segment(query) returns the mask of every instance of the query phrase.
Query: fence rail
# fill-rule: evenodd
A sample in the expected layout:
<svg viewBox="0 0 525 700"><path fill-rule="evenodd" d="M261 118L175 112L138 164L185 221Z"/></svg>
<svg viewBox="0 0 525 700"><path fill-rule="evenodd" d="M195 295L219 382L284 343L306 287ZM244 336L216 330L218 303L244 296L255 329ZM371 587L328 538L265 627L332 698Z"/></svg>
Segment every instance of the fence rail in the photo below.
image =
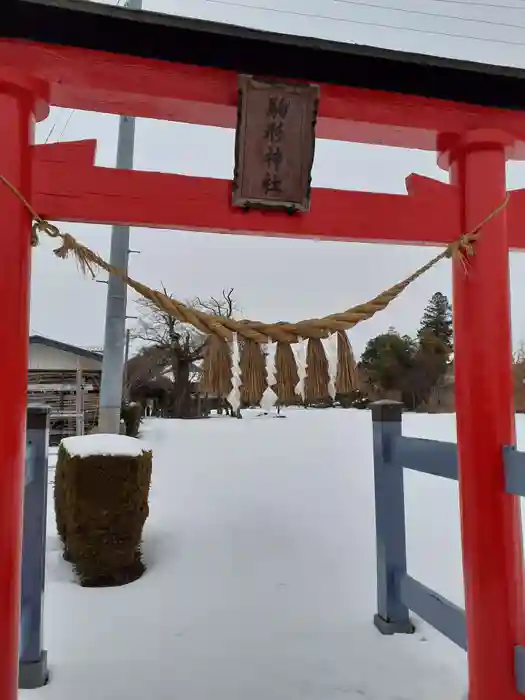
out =
<svg viewBox="0 0 525 700"><path fill-rule="evenodd" d="M404 604L417 615L438 630L466 651L467 647L465 611L445 598L408 575L404 575L399 582L399 593Z"/></svg>
<svg viewBox="0 0 525 700"><path fill-rule="evenodd" d="M400 435L395 438L393 446L393 462L397 465L407 469L454 480L458 479L458 469L457 448L455 444Z"/></svg>
<svg viewBox="0 0 525 700"><path fill-rule="evenodd" d="M457 481L459 477L459 462L456 444L402 435L402 404L394 401L381 401L371 404L373 426L377 569L377 611L373 623L382 634L412 633L415 629L410 617L410 610L438 630L461 648L467 650L466 616L464 610L410 576L407 571L404 478L405 469ZM512 447L504 447L504 489L508 493L525 497L525 454ZM517 692L525 695L525 647L517 646L514 651Z"/></svg>

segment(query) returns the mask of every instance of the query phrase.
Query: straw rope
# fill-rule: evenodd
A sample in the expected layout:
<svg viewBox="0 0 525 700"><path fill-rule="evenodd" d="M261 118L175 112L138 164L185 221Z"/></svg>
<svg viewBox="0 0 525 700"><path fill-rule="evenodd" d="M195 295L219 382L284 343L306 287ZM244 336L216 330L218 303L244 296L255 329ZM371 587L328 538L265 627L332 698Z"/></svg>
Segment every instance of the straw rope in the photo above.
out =
<svg viewBox="0 0 525 700"><path fill-rule="evenodd" d="M220 317L190 307L135 280L103 259L69 234L61 232L56 226L41 218L24 196L1 174L0 179L20 200L31 214L33 221L31 244L38 245L39 233L61 240L61 246L54 251L57 256L64 259L73 254L82 272L89 273L94 277L97 268L120 277L129 286L164 312L182 322L190 324L203 333L231 341L234 332L245 339L265 344L269 340L293 344L301 339L321 339L339 331L346 331L363 321L370 319L377 313L385 309L411 284L445 258L460 260L467 272L469 258L474 255L474 245L484 226L501 212L508 204L509 196L479 224L405 279L363 304L323 317L303 320L296 323L269 323Z"/></svg>

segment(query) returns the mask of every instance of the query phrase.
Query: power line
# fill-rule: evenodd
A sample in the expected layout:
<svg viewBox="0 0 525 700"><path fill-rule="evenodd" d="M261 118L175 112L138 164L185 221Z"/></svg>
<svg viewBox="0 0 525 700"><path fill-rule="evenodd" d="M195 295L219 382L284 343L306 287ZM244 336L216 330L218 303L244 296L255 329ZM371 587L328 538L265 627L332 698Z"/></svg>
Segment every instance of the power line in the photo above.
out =
<svg viewBox="0 0 525 700"><path fill-rule="evenodd" d="M493 9L497 9L499 10L504 9L521 11L525 11L525 4L523 4L523 0L519 0L521 4L520 6L516 5L499 4L466 0L428 0L429 2L433 2L441 4L453 5L465 7L473 7ZM357 3L352 0L330 0L335 3L348 4L360 4L362 3ZM387 9L394 9L403 10L407 12L412 11L408 8L396 8L388 6L383 6Z"/></svg>
<svg viewBox="0 0 525 700"><path fill-rule="evenodd" d="M67 129L76 110L72 108L65 123L58 137L57 141L59 142L64 136L65 132Z"/></svg>
<svg viewBox="0 0 525 700"><path fill-rule="evenodd" d="M56 142L59 143L64 136L67 129L70 123L72 118L77 110L75 109L71 109L69 114L63 127L58 137ZM58 124L58 117L51 127L49 132L43 144L48 144L48 143ZM123 0L118 0L115 5L117 7L121 5ZM127 4L128 0L123 1Z"/></svg>
<svg viewBox="0 0 525 700"><path fill-rule="evenodd" d="M312 13L306 13L294 10L285 10L273 7L252 5L226 0L201 0L201 2L229 7L321 20L404 31L422 34L472 40L480 42L522 46L525 42L475 36L435 30L428 30L412 27L407 27L371 21L337 17ZM406 14L473 23L516 29L525 29L525 25L482 19L435 13L429 11L390 6L364 0L329 0L334 4L349 6L358 6L402 13ZM516 6L479 2L475 0L429 0L432 2L465 7L469 6L482 8L518 10L525 11L525 3L522 7ZM62 139L76 110L72 109L60 134L57 141ZM58 118L51 128L45 140L47 145L58 124ZM116 7L120 6L124 0L117 0Z"/></svg>
<svg viewBox="0 0 525 700"><path fill-rule="evenodd" d="M249 5L237 2L231 2L224 0L202 0L200 2L219 5L225 7L231 7L306 18L331 21L346 24L360 25L404 31L428 35L444 36L454 38L473 40L485 43L494 43L518 46L523 47L525 41L514 41L507 39L498 39L464 34L460 34L436 30L426 30L418 28L402 26L363 20L336 17L312 13L308 13L292 10L287 10L265 6ZM347 4L353 3L357 4L358 0L346 0ZM516 28L516 25L502 24L501 26ZM429 13L433 16L438 18L444 15ZM460 20L462 19L454 16L450 19ZM370 7L370 3L361 3ZM380 6L384 9L389 9L384 6ZM496 24L489 21L489 24ZM344 0L338 0L340 3Z"/></svg>
<svg viewBox="0 0 525 700"><path fill-rule="evenodd" d="M450 20L459 20L463 22L484 24L509 28L525 29L525 25L491 20L482 18L475 18L444 14L421 10L391 6L363 0L331 0L332 3L348 6L360 6L373 9L378 9L407 14ZM471 5L474 3L460 3L459 0L432 0L435 2L445 1L463 5ZM525 6L520 8L514 8L512 9L525 10ZM483 6L487 7L489 6L483 3ZM501 9L501 4L498 9Z"/></svg>
<svg viewBox="0 0 525 700"><path fill-rule="evenodd" d="M523 6L523 0L516 0L520 2L520 6L516 5L496 4L493 3L479 2L472 0L429 0L432 2L437 2L447 4L459 5L486 8L503 9L518 10L522 11L525 10L525 6Z"/></svg>
<svg viewBox="0 0 525 700"><path fill-rule="evenodd" d="M58 118L52 125L45 139L44 143L47 144L49 141L57 125L58 121Z"/></svg>
<svg viewBox="0 0 525 700"><path fill-rule="evenodd" d="M76 110L75 109L71 109L64 125L56 141L56 142L60 142L63 137L68 126ZM57 127L59 122L59 118L57 118L51 127L43 144L48 144L49 141L54 132Z"/></svg>

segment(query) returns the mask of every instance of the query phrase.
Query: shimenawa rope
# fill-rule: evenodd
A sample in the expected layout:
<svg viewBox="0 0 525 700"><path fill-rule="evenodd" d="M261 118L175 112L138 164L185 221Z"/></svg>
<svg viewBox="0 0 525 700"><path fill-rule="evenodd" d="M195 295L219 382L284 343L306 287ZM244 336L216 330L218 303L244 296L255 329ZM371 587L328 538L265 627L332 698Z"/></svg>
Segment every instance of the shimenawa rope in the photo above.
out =
<svg viewBox="0 0 525 700"><path fill-rule="evenodd" d="M128 286L162 310L179 321L190 324L207 335L214 335L229 342L234 332L245 339L267 344L268 340L293 344L301 339L321 339L339 331L346 331L388 307L407 287L445 258L459 259L467 271L468 259L474 255L474 245L483 227L503 210L508 204L509 196L476 227L446 247L446 249L405 279L363 304L324 317L303 320L296 323L266 323L258 321L240 320L213 315L190 307L133 279L103 259L99 255L82 244L69 234L61 232L56 226L41 218L24 196L1 174L0 179L27 208L33 218L32 235L32 246L38 245L38 236L42 233L62 241L61 246L54 251L57 256L64 259L73 254L82 272L95 276L95 269L100 268L123 279Z"/></svg>

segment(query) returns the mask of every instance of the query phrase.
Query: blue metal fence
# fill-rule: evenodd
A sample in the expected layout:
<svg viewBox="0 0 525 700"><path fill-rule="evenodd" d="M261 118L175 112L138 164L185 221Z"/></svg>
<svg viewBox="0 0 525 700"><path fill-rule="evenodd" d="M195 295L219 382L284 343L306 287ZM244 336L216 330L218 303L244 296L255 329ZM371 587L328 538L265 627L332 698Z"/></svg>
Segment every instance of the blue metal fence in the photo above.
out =
<svg viewBox="0 0 525 700"><path fill-rule="evenodd" d="M43 647L42 620L44 591L48 473L49 409L44 406L29 406L27 414L26 459L26 473L24 493L23 549L22 556L22 586L20 632L19 669L19 688L24 689L39 688L48 682L47 654Z"/></svg>
<svg viewBox="0 0 525 700"><path fill-rule="evenodd" d="M380 401L371 405L373 426L377 569L377 611L373 622L381 634L412 633L414 628L409 615L411 611L430 624L463 649L467 648L465 611L410 576L407 571L404 487L404 468L453 480L458 480L457 444L404 436L402 432L402 404L394 401ZM504 447L504 455L506 492L525 497L525 454L512 447ZM525 695L525 647L516 647L515 653L517 691Z"/></svg>

